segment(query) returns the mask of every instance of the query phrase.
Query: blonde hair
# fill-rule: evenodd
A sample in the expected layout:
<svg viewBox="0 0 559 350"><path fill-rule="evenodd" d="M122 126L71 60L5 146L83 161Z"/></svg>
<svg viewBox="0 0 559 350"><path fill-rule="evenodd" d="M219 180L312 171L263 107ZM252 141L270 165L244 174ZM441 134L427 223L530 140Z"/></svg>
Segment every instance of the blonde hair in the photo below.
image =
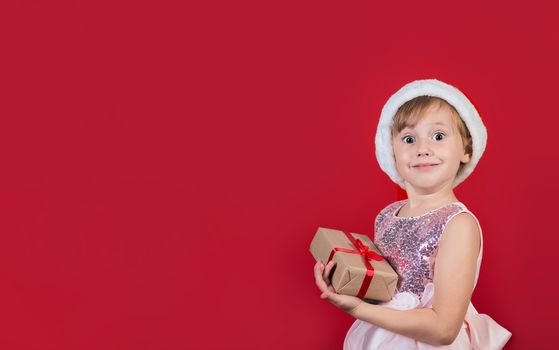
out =
<svg viewBox="0 0 559 350"><path fill-rule="evenodd" d="M442 98L431 96L418 96L401 105L395 115L392 130L392 137L396 135L406 127L414 127L421 119L425 111L432 107L436 107L437 109L446 108L450 111L452 118L461 137L464 145L465 152L471 157L473 152L472 147L472 138L468 129L456 109L450 104ZM459 173L465 164L461 163L458 172Z"/></svg>

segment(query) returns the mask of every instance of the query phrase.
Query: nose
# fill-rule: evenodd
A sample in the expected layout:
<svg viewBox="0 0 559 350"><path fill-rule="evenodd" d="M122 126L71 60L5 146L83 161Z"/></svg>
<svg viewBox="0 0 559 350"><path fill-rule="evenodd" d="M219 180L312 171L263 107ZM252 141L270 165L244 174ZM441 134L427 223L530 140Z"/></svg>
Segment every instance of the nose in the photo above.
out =
<svg viewBox="0 0 559 350"><path fill-rule="evenodd" d="M417 152L417 156L419 157L423 156L427 156L427 157L432 155L432 152L429 147L428 142L424 141L418 141L417 144L418 147Z"/></svg>

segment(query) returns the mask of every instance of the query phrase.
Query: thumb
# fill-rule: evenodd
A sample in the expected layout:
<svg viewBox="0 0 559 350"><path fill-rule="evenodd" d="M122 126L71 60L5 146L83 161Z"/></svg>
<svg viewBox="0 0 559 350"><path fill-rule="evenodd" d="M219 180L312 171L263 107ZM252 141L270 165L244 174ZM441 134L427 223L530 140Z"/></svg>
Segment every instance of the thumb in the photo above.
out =
<svg viewBox="0 0 559 350"><path fill-rule="evenodd" d="M338 300L339 302L339 296L337 293L330 291L326 291L321 294L321 299L326 299L330 301L336 303Z"/></svg>

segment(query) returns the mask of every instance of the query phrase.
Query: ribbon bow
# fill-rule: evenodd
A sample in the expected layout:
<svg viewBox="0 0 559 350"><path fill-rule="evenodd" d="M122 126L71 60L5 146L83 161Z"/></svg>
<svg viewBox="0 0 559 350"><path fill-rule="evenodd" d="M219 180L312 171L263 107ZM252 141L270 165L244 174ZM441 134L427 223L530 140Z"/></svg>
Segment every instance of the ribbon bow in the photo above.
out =
<svg viewBox="0 0 559 350"><path fill-rule="evenodd" d="M383 257L374 251L370 250L370 248L363 243L360 239L356 239L354 244L358 250L360 255L361 255L368 260L371 260L380 261L384 259Z"/></svg>
<svg viewBox="0 0 559 350"><path fill-rule="evenodd" d="M360 240L354 238L349 232L344 232L345 235L356 248L358 250L354 250L345 248L333 248L328 259L327 263L332 259L335 253L339 251L349 253L362 255L364 264L367 270L363 281L360 289L357 295L358 298L362 298L364 297L373 278L374 274L374 269L369 261L371 260L380 261L384 259L381 255L371 250Z"/></svg>

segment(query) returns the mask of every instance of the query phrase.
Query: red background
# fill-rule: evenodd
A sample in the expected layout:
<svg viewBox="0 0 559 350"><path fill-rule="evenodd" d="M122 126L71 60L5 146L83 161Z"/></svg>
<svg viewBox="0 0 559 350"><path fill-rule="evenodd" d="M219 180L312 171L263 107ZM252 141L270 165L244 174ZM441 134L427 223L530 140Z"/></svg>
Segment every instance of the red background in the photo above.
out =
<svg viewBox="0 0 559 350"><path fill-rule="evenodd" d="M116 1L29 1L3 2L0 11L1 58L0 79L0 347L10 349L339 349L353 318L320 299L312 274L313 259L307 249L318 225L372 234L373 220L379 210L397 198L397 188L380 169L374 156L374 133L384 101L402 85L415 79L437 78L459 87L476 104L488 129L488 147L474 174L455 191L458 197L479 217L484 233L485 249L480 279L472 300L479 311L490 315L514 334L506 349L552 349L558 304L555 294L557 231L553 217L557 208L556 101L558 26L554 9L544 2L414 2L278 2L242 1L220 2Z"/></svg>

